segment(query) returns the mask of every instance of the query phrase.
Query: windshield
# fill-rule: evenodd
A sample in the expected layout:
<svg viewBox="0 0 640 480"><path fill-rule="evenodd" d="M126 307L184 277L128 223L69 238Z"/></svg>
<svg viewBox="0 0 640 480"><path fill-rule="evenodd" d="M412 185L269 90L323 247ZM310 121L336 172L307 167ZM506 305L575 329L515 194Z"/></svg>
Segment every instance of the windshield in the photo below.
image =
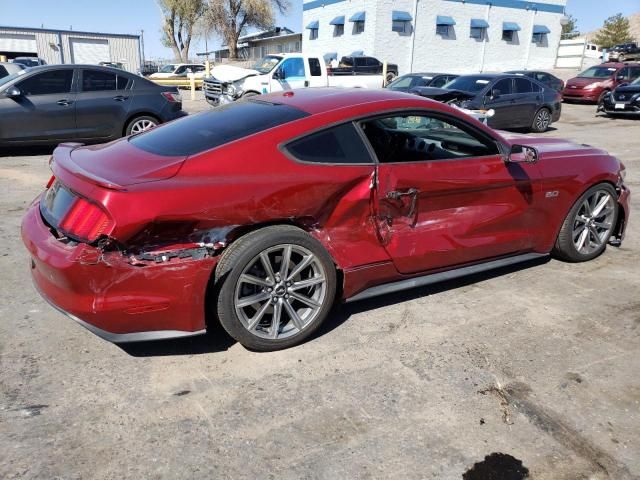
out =
<svg viewBox="0 0 640 480"><path fill-rule="evenodd" d="M267 56L257 61L253 68L255 70L262 74L266 74L270 72L283 58L276 56Z"/></svg>
<svg viewBox="0 0 640 480"><path fill-rule="evenodd" d="M21 70L17 72L2 78L0 78L0 87L8 83L22 75L24 75L30 69L26 68L28 69Z"/></svg>
<svg viewBox="0 0 640 480"><path fill-rule="evenodd" d="M158 71L161 73L174 73L172 72L176 69L176 65L174 64L169 64L164 66Z"/></svg>
<svg viewBox="0 0 640 480"><path fill-rule="evenodd" d="M640 77L638 78L632 82L631 81L631 85L640 85Z"/></svg>
<svg viewBox="0 0 640 480"><path fill-rule="evenodd" d="M467 92L478 92L485 88L491 81L491 77L481 76L461 76L444 85L443 88L453 90L459 90Z"/></svg>
<svg viewBox="0 0 640 480"><path fill-rule="evenodd" d="M616 72L617 68L599 66L595 66L588 69L578 75L578 78L607 78L612 76Z"/></svg>
<svg viewBox="0 0 640 480"><path fill-rule="evenodd" d="M35 59L32 59L24 57L14 59L15 63L19 63L27 67L39 66L39 62Z"/></svg>

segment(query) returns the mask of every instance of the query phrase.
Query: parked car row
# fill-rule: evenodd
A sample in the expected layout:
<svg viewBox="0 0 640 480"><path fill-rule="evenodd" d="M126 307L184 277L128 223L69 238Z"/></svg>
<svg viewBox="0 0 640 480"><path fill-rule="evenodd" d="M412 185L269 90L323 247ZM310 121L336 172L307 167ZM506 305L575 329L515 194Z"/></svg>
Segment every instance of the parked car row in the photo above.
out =
<svg viewBox="0 0 640 480"><path fill-rule="evenodd" d="M0 79L0 146L5 147L32 144L54 145L64 141L103 142L145 130L164 122L186 115L182 108L182 100L177 88L158 85L139 76L115 68L92 65L51 65L24 69Z"/></svg>
<svg viewBox="0 0 640 480"><path fill-rule="evenodd" d="M640 77L640 63L603 63L589 68L582 72L577 76L567 81L566 85L562 92L564 101L573 101L600 104L604 98L604 96L618 87L619 85L629 83Z"/></svg>

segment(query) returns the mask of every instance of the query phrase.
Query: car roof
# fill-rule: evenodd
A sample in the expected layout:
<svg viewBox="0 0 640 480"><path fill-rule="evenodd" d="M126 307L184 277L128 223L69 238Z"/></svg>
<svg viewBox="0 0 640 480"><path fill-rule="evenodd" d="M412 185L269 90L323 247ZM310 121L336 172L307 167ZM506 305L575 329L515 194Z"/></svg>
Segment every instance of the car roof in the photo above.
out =
<svg viewBox="0 0 640 480"><path fill-rule="evenodd" d="M50 70L63 69L87 68L121 74L126 73L133 75L132 73L124 70L108 66L101 65L85 64L53 64L49 65L40 65L29 68L29 72L37 72Z"/></svg>
<svg viewBox="0 0 640 480"><path fill-rule="evenodd" d="M286 105L302 110L313 115L327 112L347 107L353 107L357 105L396 100L413 100L430 103L439 103L411 94L393 91L386 89L377 89L326 87L310 88L262 95L255 101L263 101Z"/></svg>

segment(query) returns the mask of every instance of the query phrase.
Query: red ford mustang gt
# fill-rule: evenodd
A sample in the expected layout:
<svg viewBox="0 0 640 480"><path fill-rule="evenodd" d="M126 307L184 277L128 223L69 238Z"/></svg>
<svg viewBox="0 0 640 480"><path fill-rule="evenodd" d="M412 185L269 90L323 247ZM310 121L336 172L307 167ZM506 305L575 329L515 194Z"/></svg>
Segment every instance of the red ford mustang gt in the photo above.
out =
<svg viewBox="0 0 640 480"><path fill-rule="evenodd" d="M194 115L109 144L85 147L77 144L61 144L52 155L51 166L54 176L23 218L22 236L31 256L31 272L37 288L49 302L101 337L116 343L187 336L205 332L207 318L218 319L229 334L250 349L271 350L289 347L306 339L325 320L335 300L356 300L520 262L551 254L571 262L587 261L602 253L608 243L621 243L629 213L629 192L624 183L624 165L602 150L561 140L501 135L452 107L411 95L381 90L308 89L262 96Z"/></svg>

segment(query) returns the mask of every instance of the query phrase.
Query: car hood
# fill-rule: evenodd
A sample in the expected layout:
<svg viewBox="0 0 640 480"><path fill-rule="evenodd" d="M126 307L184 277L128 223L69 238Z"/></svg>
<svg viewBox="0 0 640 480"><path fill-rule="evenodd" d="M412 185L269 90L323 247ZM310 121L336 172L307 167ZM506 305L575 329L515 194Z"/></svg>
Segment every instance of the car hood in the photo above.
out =
<svg viewBox="0 0 640 480"><path fill-rule="evenodd" d="M52 159L53 164L62 168L74 175L95 184L110 188L118 189L137 184L163 180L173 177L178 173L186 158L185 156L175 157L155 155L142 150L133 145L125 138L110 143L90 146L83 146L77 143L68 143L59 145L54 152Z"/></svg>
<svg viewBox="0 0 640 480"><path fill-rule="evenodd" d="M221 66L216 66L211 69L211 73L212 77L220 81L225 82L232 82L236 81L252 76L260 75L259 71L234 66L226 65L219 65Z"/></svg>
<svg viewBox="0 0 640 480"><path fill-rule="evenodd" d="M583 88L589 85L596 83L604 82L609 80L611 78L586 78L576 77L571 79L566 82L566 88L576 87Z"/></svg>
<svg viewBox="0 0 640 480"><path fill-rule="evenodd" d="M415 87L410 90L410 93L418 94L418 95L440 101L446 101L454 99L464 100L474 98L475 94L465 91L448 89L433 87Z"/></svg>
<svg viewBox="0 0 640 480"><path fill-rule="evenodd" d="M543 137L536 137L504 131L499 131L500 135L512 145L517 145L530 146L536 148L540 154L540 158L556 156L553 154L561 154L565 156L576 155L609 155L605 151L586 144L581 144L562 139Z"/></svg>

